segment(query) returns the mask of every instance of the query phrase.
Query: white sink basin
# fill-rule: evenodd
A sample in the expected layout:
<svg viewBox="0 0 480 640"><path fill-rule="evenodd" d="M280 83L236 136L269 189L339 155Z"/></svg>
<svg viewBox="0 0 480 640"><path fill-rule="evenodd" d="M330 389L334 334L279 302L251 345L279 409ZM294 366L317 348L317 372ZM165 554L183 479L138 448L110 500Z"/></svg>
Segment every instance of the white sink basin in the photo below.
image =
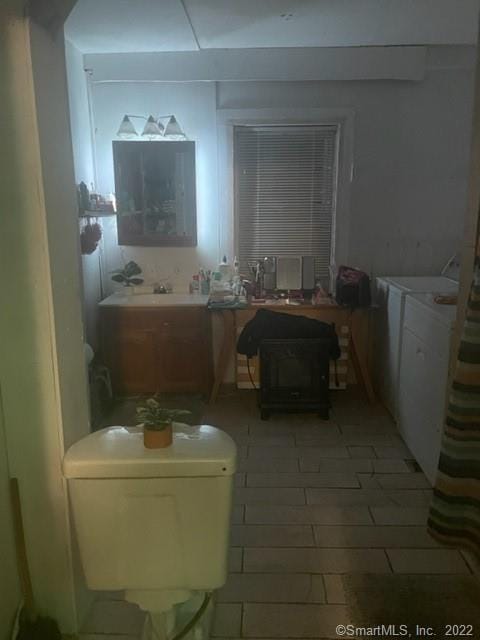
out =
<svg viewBox="0 0 480 640"><path fill-rule="evenodd" d="M196 295L177 293L155 294L151 293L147 294L126 294L122 292L118 292L109 296L99 303L100 306L117 306L140 307L178 306L206 306L209 297L205 295Z"/></svg>

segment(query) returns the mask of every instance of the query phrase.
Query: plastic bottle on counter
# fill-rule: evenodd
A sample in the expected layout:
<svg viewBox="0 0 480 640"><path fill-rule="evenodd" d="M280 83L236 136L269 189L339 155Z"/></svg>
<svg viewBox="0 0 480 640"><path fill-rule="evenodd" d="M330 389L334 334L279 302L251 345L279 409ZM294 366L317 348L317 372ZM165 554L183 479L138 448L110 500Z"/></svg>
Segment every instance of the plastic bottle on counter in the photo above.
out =
<svg viewBox="0 0 480 640"><path fill-rule="evenodd" d="M222 261L217 268L221 275L221 279L224 281L230 281L232 278L233 273L232 272L232 268L230 264L228 262L227 257L225 254Z"/></svg>
<svg viewBox="0 0 480 640"><path fill-rule="evenodd" d="M238 296L242 293L242 284L239 269L239 262L236 256L234 260L233 276L232 283L233 293Z"/></svg>
<svg viewBox="0 0 480 640"><path fill-rule="evenodd" d="M199 275L198 274L194 274L190 283L189 288L190 294L194 294L195 295L200 293L199 279Z"/></svg>

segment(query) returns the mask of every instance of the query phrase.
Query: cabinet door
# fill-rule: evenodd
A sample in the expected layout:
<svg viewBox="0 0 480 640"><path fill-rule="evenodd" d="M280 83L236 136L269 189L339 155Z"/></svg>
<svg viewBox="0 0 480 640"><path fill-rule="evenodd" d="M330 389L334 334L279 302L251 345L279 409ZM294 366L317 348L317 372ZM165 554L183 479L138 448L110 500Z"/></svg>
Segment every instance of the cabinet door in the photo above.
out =
<svg viewBox="0 0 480 640"><path fill-rule="evenodd" d="M114 392L129 394L144 393L155 393L158 388L156 355L155 350L155 334L152 330L128 329L122 326L108 338L106 357L111 373Z"/></svg>
<svg viewBox="0 0 480 640"><path fill-rule="evenodd" d="M210 353L209 342L206 335L197 329L177 328L178 329L162 332L159 336L157 347L158 371L158 386L161 391L172 392L202 392L207 393L209 389L210 369Z"/></svg>
<svg viewBox="0 0 480 640"><path fill-rule="evenodd" d="M212 383L211 324L207 310L199 308L187 309L133 309L106 309L102 311L102 335L103 357L111 372L114 392L120 394L135 394L165 392L199 392L208 394Z"/></svg>

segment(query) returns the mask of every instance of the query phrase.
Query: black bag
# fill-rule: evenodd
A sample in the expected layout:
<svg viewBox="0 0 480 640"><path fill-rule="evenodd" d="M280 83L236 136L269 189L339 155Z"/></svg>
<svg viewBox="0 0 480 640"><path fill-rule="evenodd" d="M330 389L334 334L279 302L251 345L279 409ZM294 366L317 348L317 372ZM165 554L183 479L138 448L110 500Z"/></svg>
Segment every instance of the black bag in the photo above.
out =
<svg viewBox="0 0 480 640"><path fill-rule="evenodd" d="M336 293L335 297L338 304L344 306L348 306L352 308L361 307L368 307L371 303L370 280L369 276L364 272L360 270L344 266L340 266L336 280Z"/></svg>

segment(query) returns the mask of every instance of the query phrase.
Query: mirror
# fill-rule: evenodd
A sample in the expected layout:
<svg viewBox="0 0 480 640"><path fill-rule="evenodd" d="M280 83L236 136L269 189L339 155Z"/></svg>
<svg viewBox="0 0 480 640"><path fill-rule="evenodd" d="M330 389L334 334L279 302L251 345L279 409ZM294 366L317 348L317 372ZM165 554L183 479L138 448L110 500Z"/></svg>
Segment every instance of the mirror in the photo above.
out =
<svg viewBox="0 0 480 640"><path fill-rule="evenodd" d="M196 198L195 175L195 143L191 141L113 141L113 151L117 213L118 244L138 246L196 246Z"/></svg>

